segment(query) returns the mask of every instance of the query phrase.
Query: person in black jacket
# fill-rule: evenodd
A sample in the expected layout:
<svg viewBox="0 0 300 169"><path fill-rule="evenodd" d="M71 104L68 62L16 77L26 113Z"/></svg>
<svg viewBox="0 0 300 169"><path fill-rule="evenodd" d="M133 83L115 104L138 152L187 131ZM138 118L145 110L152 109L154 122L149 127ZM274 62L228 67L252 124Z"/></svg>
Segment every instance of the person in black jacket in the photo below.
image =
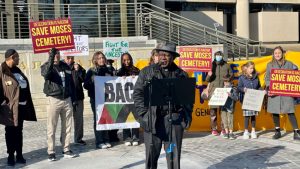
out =
<svg viewBox="0 0 300 169"><path fill-rule="evenodd" d="M84 88L88 90L88 95L90 98L90 102L93 113L94 123L93 127L94 127L95 140L96 148L104 149L112 147L111 146L109 138L108 133L107 131L97 131L96 128L97 124L97 120L96 117L97 117L95 105L95 92L94 77L97 76L113 76L113 72L109 71L109 70L106 65L106 58L104 54L99 51L93 54L92 62L94 66L87 71L86 77L84 81Z"/></svg>
<svg viewBox="0 0 300 169"><path fill-rule="evenodd" d="M74 81L75 92L76 94L76 99L73 103L73 108L74 128L74 143L80 145L86 145L86 142L82 140L83 136L83 127L84 129L83 122L83 118L84 102L83 104L84 96L82 84L84 81L86 73L86 71L80 64L75 62L74 60L74 56L67 56L64 58L64 62L70 66L72 73L72 77Z"/></svg>
<svg viewBox="0 0 300 169"><path fill-rule="evenodd" d="M73 81L70 67L65 63L60 60L60 54L58 50L53 47L50 51L48 61L41 66L41 75L45 78L44 88L44 92L49 99L48 115L47 126L47 137L49 161L56 161L55 150L55 133L59 116L60 116L61 120L61 141L63 149L63 155L66 157L73 158L77 156L70 150L71 132L72 125L73 107L73 103L76 97L74 90L74 83Z"/></svg>
<svg viewBox="0 0 300 169"><path fill-rule="evenodd" d="M127 76L136 76L139 74L140 70L134 66L133 65L133 61L132 56L128 53L123 53L121 56L121 61L122 67L117 71L116 76L126 77ZM133 128L131 129L124 129L123 132L123 140L125 141L125 145L128 146L132 146L130 145L136 146L138 145L139 139L139 128Z"/></svg>
<svg viewBox="0 0 300 169"><path fill-rule="evenodd" d="M134 88L133 98L138 115L141 126L144 130L144 138L146 150L146 169L156 169L158 160L163 142L165 151L169 148L170 144L168 136L170 124L169 121L168 106L153 106L149 107L144 105L144 92L149 81L154 78L158 79L171 78L188 78L188 75L174 63L174 59L180 56L176 51L176 46L169 43L159 45L156 49L157 49L159 53L159 63L148 66L141 70ZM189 128L192 119L191 117L192 109L192 105L177 105L173 108L172 115L173 120L172 125L172 139L176 146L173 150L174 159L173 164L175 169L180 169L180 159L182 140L184 128ZM168 169L171 165L170 158L170 153L167 153L166 157L167 159ZM152 119L151 123L149 123L149 119L150 115Z"/></svg>

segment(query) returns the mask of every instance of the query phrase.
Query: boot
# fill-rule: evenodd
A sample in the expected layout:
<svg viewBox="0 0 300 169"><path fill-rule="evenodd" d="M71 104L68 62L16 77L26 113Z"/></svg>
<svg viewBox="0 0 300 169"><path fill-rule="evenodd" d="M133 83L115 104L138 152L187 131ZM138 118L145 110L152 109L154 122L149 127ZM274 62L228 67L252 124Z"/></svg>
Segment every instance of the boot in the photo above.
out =
<svg viewBox="0 0 300 169"><path fill-rule="evenodd" d="M15 164L15 158L14 154L9 154L8 158L7 159L7 165L10 166L14 166Z"/></svg>
<svg viewBox="0 0 300 169"><path fill-rule="evenodd" d="M298 130L294 130L294 140L300 140L300 131Z"/></svg>
<svg viewBox="0 0 300 169"><path fill-rule="evenodd" d="M26 160L24 158L22 154L21 155L17 155L16 158L16 163L22 164L26 164Z"/></svg>
<svg viewBox="0 0 300 169"><path fill-rule="evenodd" d="M275 130L275 134L273 135L273 139L277 139L281 138L281 135L280 128L276 129Z"/></svg>

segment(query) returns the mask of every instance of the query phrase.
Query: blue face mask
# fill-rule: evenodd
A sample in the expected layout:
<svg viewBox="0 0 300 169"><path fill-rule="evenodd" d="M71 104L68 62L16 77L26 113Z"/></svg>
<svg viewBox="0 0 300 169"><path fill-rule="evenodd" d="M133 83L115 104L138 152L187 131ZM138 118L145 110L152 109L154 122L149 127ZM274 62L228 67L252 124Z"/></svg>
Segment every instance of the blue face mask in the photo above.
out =
<svg viewBox="0 0 300 169"><path fill-rule="evenodd" d="M216 56L215 58L217 62L219 62L224 58L220 55L216 55Z"/></svg>

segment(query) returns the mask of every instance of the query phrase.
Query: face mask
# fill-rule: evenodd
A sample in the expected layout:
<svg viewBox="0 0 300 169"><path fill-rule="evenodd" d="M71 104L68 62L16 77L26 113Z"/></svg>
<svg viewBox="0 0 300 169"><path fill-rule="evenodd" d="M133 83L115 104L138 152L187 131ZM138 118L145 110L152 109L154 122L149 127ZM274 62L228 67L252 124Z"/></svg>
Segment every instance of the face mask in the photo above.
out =
<svg viewBox="0 0 300 169"><path fill-rule="evenodd" d="M216 55L216 57L215 58L217 62L220 62L221 61L223 57L220 55Z"/></svg>

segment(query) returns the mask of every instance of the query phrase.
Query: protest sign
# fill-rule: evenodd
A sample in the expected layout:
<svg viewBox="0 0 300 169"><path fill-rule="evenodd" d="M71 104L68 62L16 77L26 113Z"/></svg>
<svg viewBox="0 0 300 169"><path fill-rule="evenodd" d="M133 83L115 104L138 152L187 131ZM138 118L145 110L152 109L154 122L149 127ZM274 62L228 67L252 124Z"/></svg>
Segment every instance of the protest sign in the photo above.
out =
<svg viewBox="0 0 300 169"><path fill-rule="evenodd" d="M225 104L228 97L228 94L231 90L231 88L216 88L213 93L211 99L209 101L208 105L215 106L223 106Z"/></svg>
<svg viewBox="0 0 300 169"><path fill-rule="evenodd" d="M60 50L74 49L75 47L73 34L72 30L72 26L71 19L69 18L67 19L61 19L49 20L39 21L33 22L35 21L30 21L30 33L31 35L34 52L35 53L44 53L49 52L50 49L54 47Z"/></svg>
<svg viewBox="0 0 300 169"><path fill-rule="evenodd" d="M189 71L200 71L207 72L211 70L212 66L212 48L205 47L189 46L180 46L179 49L179 55L180 53L179 62L179 66L183 69Z"/></svg>
<svg viewBox="0 0 300 169"><path fill-rule="evenodd" d="M262 104L264 99L265 93L265 91L251 89L247 89L247 90L244 97L243 102L242 109L257 111L260 111L261 109Z"/></svg>
<svg viewBox="0 0 300 169"><path fill-rule="evenodd" d="M109 130L114 129L135 128L139 128L140 124L136 121L137 117L133 100L133 91L135 83L136 83L137 77L125 77L127 78L119 77L105 77L95 76L95 107L97 114L97 130Z"/></svg>
<svg viewBox="0 0 300 169"><path fill-rule="evenodd" d="M121 57L121 56L123 53L127 53L129 50L129 43L128 41L116 40L103 40L103 49L104 53L108 60L109 59L115 59Z"/></svg>
<svg viewBox="0 0 300 169"><path fill-rule="evenodd" d="M300 97L300 72L299 70L295 70L277 69L272 69L271 71L270 80L269 93L271 94L283 96Z"/></svg>
<svg viewBox="0 0 300 169"><path fill-rule="evenodd" d="M88 35L74 35L74 37L75 49L65 50L64 50L60 52L61 56L89 56L89 46Z"/></svg>

